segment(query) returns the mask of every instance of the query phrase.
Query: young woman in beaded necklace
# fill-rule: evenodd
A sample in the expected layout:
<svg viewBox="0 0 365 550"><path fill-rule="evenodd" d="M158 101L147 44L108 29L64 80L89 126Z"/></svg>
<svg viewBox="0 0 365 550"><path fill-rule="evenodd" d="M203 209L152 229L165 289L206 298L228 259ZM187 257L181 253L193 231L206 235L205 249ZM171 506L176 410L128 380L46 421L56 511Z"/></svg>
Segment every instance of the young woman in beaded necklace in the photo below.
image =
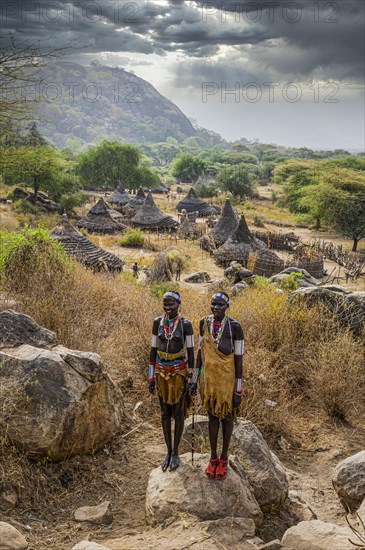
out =
<svg viewBox="0 0 365 550"><path fill-rule="evenodd" d="M190 389L191 394L195 394L199 378L200 391L204 408L208 411L209 421L209 435L211 451L211 457L205 472L211 478L223 479L227 472L228 466L228 453L233 427L233 422L241 402L243 353L244 349L244 335L240 323L226 315L229 304L229 295L223 291L212 295L211 304L212 315L201 319L199 345L196 367L193 376L193 383ZM217 444L220 422L222 426L223 446L220 458L217 453Z"/></svg>
<svg viewBox="0 0 365 550"><path fill-rule="evenodd" d="M179 315L179 309L181 301L179 293L175 291L167 291L163 297L163 308L166 314L156 318L153 323L148 382L150 393L154 395L157 391L160 400L162 426L167 449L167 454L161 466L164 472L168 469L175 470L180 464L178 452L184 426L184 419L188 414L190 399L187 383L191 383L194 370L194 344L192 323ZM172 418L175 418L174 437L172 442Z"/></svg>

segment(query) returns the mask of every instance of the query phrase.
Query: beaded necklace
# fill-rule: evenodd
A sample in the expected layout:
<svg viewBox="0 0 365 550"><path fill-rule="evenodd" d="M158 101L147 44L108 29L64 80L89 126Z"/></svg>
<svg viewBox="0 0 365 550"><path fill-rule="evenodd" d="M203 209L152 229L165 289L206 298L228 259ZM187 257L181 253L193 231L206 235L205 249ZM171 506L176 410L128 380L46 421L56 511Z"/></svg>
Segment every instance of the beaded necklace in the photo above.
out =
<svg viewBox="0 0 365 550"><path fill-rule="evenodd" d="M214 317L213 315L209 317L210 321L210 323L208 323L208 328L210 336L213 340L217 348L220 344L221 340L227 320L226 314L224 317L221 323L217 323L214 321ZM218 328L218 331L215 335L215 328Z"/></svg>
<svg viewBox="0 0 365 550"><path fill-rule="evenodd" d="M165 315L164 324L164 330L165 336L167 340L171 340L177 328L179 322L181 318L178 314L174 319L170 320L167 315L166 317Z"/></svg>

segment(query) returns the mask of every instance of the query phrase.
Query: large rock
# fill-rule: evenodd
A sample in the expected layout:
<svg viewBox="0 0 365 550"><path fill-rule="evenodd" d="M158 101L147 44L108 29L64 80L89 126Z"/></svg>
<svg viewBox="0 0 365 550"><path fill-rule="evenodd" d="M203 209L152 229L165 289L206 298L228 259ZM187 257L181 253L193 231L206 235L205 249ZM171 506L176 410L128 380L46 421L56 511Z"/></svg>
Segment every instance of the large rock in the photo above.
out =
<svg viewBox="0 0 365 550"><path fill-rule="evenodd" d="M317 520L301 522L297 525L292 527L286 531L282 539L282 550L353 550L354 546L349 542L348 538L354 538L354 535L349 528L342 528L330 523L327 523Z"/></svg>
<svg viewBox="0 0 365 550"><path fill-rule="evenodd" d="M262 521L262 513L244 473L236 460L231 459L227 475L224 480L214 480L208 479L204 472L209 460L209 455L196 454L193 468L190 453L181 456L181 466L174 472L163 472L161 468L157 468L152 471L149 478L146 496L146 513L148 522L153 525L161 523L176 512L183 512L195 515L201 520L215 520L228 516L239 518L250 518L254 520L256 525L260 525Z"/></svg>
<svg viewBox="0 0 365 550"><path fill-rule="evenodd" d="M333 473L332 482L335 490L346 510L348 506L351 511L356 511L360 506L365 496L365 450L364 450L346 459L337 465Z"/></svg>
<svg viewBox="0 0 365 550"><path fill-rule="evenodd" d="M288 495L289 485L285 471L278 458L269 449L261 433L252 422L239 419L234 428L232 439L232 445L238 460L243 467L254 492L255 497L262 510L266 512L272 511L283 506Z"/></svg>
<svg viewBox="0 0 365 550"><path fill-rule="evenodd" d="M0 550L26 550L28 547L28 543L24 537L16 528L9 524L5 522L0 521Z"/></svg>
<svg viewBox="0 0 365 550"><path fill-rule="evenodd" d="M44 347L52 345L56 342L56 334L40 326L29 316L15 312L11 310L7 310L0 313L0 348L5 347L13 347L22 344L28 344L40 347Z"/></svg>
<svg viewBox="0 0 365 550"><path fill-rule="evenodd" d="M32 458L38 459L44 457L53 460L60 460L72 455L95 452L114 436L120 428L123 417L123 402L121 392L105 371L101 358L97 354L75 351L59 346L48 349L39 346L51 345L54 340L45 329L36 326L31 319L26 320L26 326L35 328L17 332L16 327L22 328L24 324L15 312L7 312L8 316L2 316L3 342L11 341L20 344L23 338L26 342L14 347L7 347L0 350L0 382L3 386L5 395L17 396L15 411L9 416L8 437L16 447L24 451ZM33 345L27 343L32 339Z"/></svg>
<svg viewBox="0 0 365 550"><path fill-rule="evenodd" d="M357 512L357 514L360 520L360 524L362 521L362 523L365 529L365 497L360 507Z"/></svg>
<svg viewBox="0 0 365 550"><path fill-rule="evenodd" d="M289 296L289 302L298 299L304 299L309 305L320 303L325 304L328 308L338 319L342 326L349 327L355 334L361 334L365 324L365 292L350 292L343 288L335 285L326 285L322 286L309 288L302 288L295 291Z"/></svg>
<svg viewBox="0 0 365 550"><path fill-rule="evenodd" d="M185 278L184 281L188 283L202 283L208 282L212 281L210 275L206 272L197 272Z"/></svg>

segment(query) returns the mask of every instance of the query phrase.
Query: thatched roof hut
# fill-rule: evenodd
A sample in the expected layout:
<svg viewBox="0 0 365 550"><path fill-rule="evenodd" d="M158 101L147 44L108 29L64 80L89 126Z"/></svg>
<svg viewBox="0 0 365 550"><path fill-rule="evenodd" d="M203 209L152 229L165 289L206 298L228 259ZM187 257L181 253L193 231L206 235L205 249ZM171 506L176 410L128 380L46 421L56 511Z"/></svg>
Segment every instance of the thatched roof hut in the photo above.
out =
<svg viewBox="0 0 365 550"><path fill-rule="evenodd" d="M200 216L207 216L219 212L219 208L212 206L205 202L200 199L197 195L194 189L191 187L187 195L177 204L176 209L180 212L184 209L188 212L198 211Z"/></svg>
<svg viewBox="0 0 365 550"><path fill-rule="evenodd" d="M127 227L119 221L117 221L111 213L103 198L100 198L96 205L93 206L85 217L78 221L77 226L82 227L91 232L103 234L113 234L124 230Z"/></svg>
<svg viewBox="0 0 365 550"><path fill-rule="evenodd" d="M161 182L158 187L152 188L152 193L155 194L167 194L171 191Z"/></svg>
<svg viewBox="0 0 365 550"><path fill-rule="evenodd" d="M120 272L123 268L124 262L115 255L104 250L96 245L75 229L68 219L65 213L61 218L59 224L50 232L51 237L61 243L65 249L66 254L74 258L82 263L86 266L98 270L106 270L112 272Z"/></svg>
<svg viewBox="0 0 365 550"><path fill-rule="evenodd" d="M229 264L232 261L237 261L246 267L249 254L254 251L267 250L267 246L263 242L252 236L252 235L247 225L244 215L242 214L237 227L234 232L223 245L214 252L214 256L218 264L225 266Z"/></svg>
<svg viewBox="0 0 365 550"><path fill-rule="evenodd" d="M126 206L124 205L128 204L131 198L120 182L117 187L110 197L107 200L108 203L116 206L119 207Z"/></svg>
<svg viewBox="0 0 365 550"><path fill-rule="evenodd" d="M143 206L137 213L132 220L133 226L148 229L176 229L178 222L168 215L163 213L156 205L153 198L151 190L148 194Z"/></svg>
<svg viewBox="0 0 365 550"><path fill-rule="evenodd" d="M137 194L130 199L128 206L129 207L135 210L139 210L144 204L146 197L142 187L140 187L137 192Z"/></svg>
<svg viewBox="0 0 365 550"><path fill-rule="evenodd" d="M180 225L178 229L178 234L181 238L194 240L197 239L200 235L200 233L195 223L189 219L188 215L186 214L182 220Z"/></svg>
<svg viewBox="0 0 365 550"><path fill-rule="evenodd" d="M234 233L238 226L238 218L236 212L233 208L230 202L230 198L227 198L221 215L217 225L211 232L210 234L214 241L216 246L219 247L225 243Z"/></svg>

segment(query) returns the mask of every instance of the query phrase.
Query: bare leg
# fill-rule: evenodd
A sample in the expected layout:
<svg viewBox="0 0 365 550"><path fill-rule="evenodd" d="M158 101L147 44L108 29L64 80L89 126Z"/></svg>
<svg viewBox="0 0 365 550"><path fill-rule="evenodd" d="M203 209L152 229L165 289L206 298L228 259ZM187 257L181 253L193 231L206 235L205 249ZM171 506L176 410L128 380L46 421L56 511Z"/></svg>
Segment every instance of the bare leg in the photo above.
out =
<svg viewBox="0 0 365 550"><path fill-rule="evenodd" d="M215 416L208 412L209 420L209 436L211 451L211 459L213 459L217 458L217 446L219 427L219 418Z"/></svg>
<svg viewBox="0 0 365 550"><path fill-rule="evenodd" d="M178 454L179 446L183 432L184 426L184 411L185 397L182 397L179 403L173 405L173 415L175 419L174 438L174 442L171 460L170 466L170 470L172 471L178 468L180 464L180 460Z"/></svg>
<svg viewBox="0 0 365 550"><path fill-rule="evenodd" d="M160 397L161 414L162 412L161 417L163 432L167 448L167 454L161 466L163 471L166 471L169 466L171 461L172 449L171 423L172 411L172 406L162 402Z"/></svg>
<svg viewBox="0 0 365 550"><path fill-rule="evenodd" d="M233 418L232 413L228 413L226 417L221 421L222 423L223 445L221 456L221 460L227 460L228 456L228 451L231 438L233 430Z"/></svg>

